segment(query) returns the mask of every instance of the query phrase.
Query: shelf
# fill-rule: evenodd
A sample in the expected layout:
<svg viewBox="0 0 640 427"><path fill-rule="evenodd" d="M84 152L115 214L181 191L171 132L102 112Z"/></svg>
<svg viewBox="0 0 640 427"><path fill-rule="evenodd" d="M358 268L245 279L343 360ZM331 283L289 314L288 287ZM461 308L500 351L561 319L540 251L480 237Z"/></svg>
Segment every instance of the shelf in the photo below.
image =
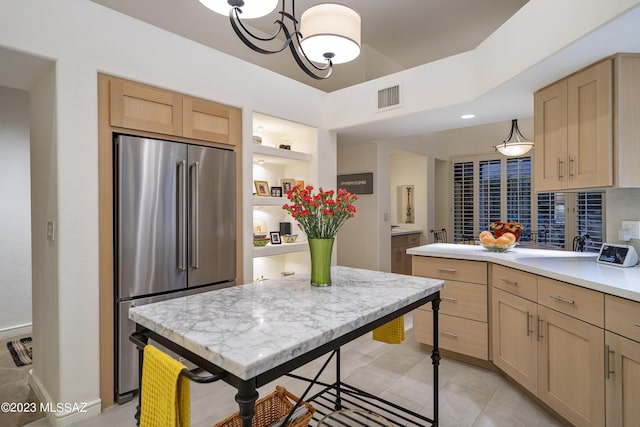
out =
<svg viewBox="0 0 640 427"><path fill-rule="evenodd" d="M301 252L307 250L308 246L307 240L293 243L285 243L274 245L270 243L263 247L253 247L253 257L255 258L267 256L278 255L297 252Z"/></svg>
<svg viewBox="0 0 640 427"><path fill-rule="evenodd" d="M311 154L307 153L277 148L275 147L258 144L253 144L253 155L260 158L267 157L262 159L267 163L280 164L284 164L292 160L310 162L312 158Z"/></svg>
<svg viewBox="0 0 640 427"><path fill-rule="evenodd" d="M253 206L257 207L262 206L267 206L282 207L286 203L288 203L288 199L285 197L280 197L258 196L254 195L252 201Z"/></svg>

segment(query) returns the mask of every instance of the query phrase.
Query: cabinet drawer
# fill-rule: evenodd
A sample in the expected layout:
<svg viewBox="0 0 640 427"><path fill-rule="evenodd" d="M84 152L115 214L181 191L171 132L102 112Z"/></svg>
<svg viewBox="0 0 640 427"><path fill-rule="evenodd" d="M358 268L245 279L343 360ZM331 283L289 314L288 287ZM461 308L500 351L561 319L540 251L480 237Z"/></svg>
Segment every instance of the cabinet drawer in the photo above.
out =
<svg viewBox="0 0 640 427"><path fill-rule="evenodd" d="M487 284L487 264L484 262L432 257L413 256L413 275L425 277L437 278L482 284Z"/></svg>
<svg viewBox="0 0 640 427"><path fill-rule="evenodd" d="M486 285L467 283L447 280L444 287L441 291L441 301L439 313L450 315L483 322L487 322L487 289ZM430 310L432 304L426 304L423 308Z"/></svg>
<svg viewBox="0 0 640 427"><path fill-rule="evenodd" d="M640 342L640 303L633 301L610 295L605 295L605 329L626 337L633 340Z"/></svg>
<svg viewBox="0 0 640 427"><path fill-rule="evenodd" d="M419 241L420 233L414 233L412 234L408 234L402 235L392 236L392 247L400 247L402 246L411 247L419 245Z"/></svg>
<svg viewBox="0 0 640 427"><path fill-rule="evenodd" d="M491 280L492 286L513 294L535 302L537 301L537 276L532 274L494 264L492 267L492 276Z"/></svg>
<svg viewBox="0 0 640 427"><path fill-rule="evenodd" d="M583 320L599 327L604 327L604 294L574 285L542 277L538 277L538 304L545 306L579 319Z"/></svg>
<svg viewBox="0 0 640 427"><path fill-rule="evenodd" d="M439 337L439 348L448 350L480 359L484 360L488 360L488 327L487 323L470 320L442 314L439 314ZM413 312L414 317L413 321L414 339L418 342L430 345L433 345L433 323L432 312L427 310L418 309Z"/></svg>

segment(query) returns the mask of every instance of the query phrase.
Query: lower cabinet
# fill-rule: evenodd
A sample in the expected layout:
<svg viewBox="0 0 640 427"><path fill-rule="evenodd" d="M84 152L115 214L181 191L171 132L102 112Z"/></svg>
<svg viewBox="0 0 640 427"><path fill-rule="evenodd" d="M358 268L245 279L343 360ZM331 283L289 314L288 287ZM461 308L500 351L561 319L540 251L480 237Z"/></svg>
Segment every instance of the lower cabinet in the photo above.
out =
<svg viewBox="0 0 640 427"><path fill-rule="evenodd" d="M536 332L537 304L520 297L516 296L497 288L492 289L492 317L493 363L527 390L533 394L537 394L538 374L537 351L538 342Z"/></svg>
<svg viewBox="0 0 640 427"><path fill-rule="evenodd" d="M604 358L603 344L604 340L604 330L595 326L539 305L537 318L539 343L538 348L538 397L575 426L603 426L605 422L605 395L603 374Z"/></svg>
<svg viewBox="0 0 640 427"><path fill-rule="evenodd" d="M638 401L640 397L640 343L628 339L607 331L605 336L606 350L606 425L627 427L638 426L640 422L640 405Z"/></svg>
<svg viewBox="0 0 640 427"><path fill-rule="evenodd" d="M542 283L532 283L530 274L500 267L494 269L492 277L492 350L494 364L523 387L536 396L572 424L578 426L605 426L605 387L603 371L604 361L604 329L562 312L563 310L580 317L586 307L592 310L588 313L600 324L600 319L604 317L604 305L602 299L598 305L593 303L599 293L583 289L571 294L564 283L542 278ZM539 301L560 301L567 306L554 306L554 310L543 305Z"/></svg>
<svg viewBox="0 0 640 427"><path fill-rule="evenodd" d="M412 265L411 256L406 253L407 249L419 246L420 236L419 232L410 234L391 236L392 245L391 254L392 255L391 266L391 272L396 273L410 275L412 274Z"/></svg>

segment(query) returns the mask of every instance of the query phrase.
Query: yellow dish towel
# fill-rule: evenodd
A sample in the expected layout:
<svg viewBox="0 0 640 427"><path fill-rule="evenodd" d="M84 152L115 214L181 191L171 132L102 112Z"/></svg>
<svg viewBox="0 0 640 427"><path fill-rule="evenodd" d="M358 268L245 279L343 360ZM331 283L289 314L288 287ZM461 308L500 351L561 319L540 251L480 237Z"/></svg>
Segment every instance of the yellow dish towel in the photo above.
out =
<svg viewBox="0 0 640 427"><path fill-rule="evenodd" d="M373 340L391 344L401 344L405 340L404 315L397 318L373 330Z"/></svg>
<svg viewBox="0 0 640 427"><path fill-rule="evenodd" d="M144 357L142 379L141 412L140 427L190 427L190 386L188 378L179 374L186 366L151 345L146 345L144 349Z"/></svg>

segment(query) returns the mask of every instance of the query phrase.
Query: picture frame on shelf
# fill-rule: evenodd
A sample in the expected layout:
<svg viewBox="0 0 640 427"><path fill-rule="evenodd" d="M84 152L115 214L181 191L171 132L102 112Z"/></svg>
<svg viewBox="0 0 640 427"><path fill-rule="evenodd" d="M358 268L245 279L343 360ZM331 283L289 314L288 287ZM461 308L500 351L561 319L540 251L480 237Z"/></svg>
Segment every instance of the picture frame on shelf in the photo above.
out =
<svg viewBox="0 0 640 427"><path fill-rule="evenodd" d="M281 178L280 180L280 184L282 188L283 194L287 194L285 193L290 190L294 187L295 183L295 179L289 178Z"/></svg>
<svg viewBox="0 0 640 427"><path fill-rule="evenodd" d="M280 233L276 231L277 232L270 232L270 234L271 244L273 245L277 244L281 244L281 238Z"/></svg>
<svg viewBox="0 0 640 427"><path fill-rule="evenodd" d="M254 185L256 190L256 194L259 196L270 196L270 190L269 185L267 181L255 180L254 181Z"/></svg>
<svg viewBox="0 0 640 427"><path fill-rule="evenodd" d="M283 195L283 188L279 186L272 186L270 191L271 193L271 197L282 197Z"/></svg>
<svg viewBox="0 0 640 427"><path fill-rule="evenodd" d="M303 188L305 187L305 181L303 180L295 180L295 184L296 186L299 185Z"/></svg>

